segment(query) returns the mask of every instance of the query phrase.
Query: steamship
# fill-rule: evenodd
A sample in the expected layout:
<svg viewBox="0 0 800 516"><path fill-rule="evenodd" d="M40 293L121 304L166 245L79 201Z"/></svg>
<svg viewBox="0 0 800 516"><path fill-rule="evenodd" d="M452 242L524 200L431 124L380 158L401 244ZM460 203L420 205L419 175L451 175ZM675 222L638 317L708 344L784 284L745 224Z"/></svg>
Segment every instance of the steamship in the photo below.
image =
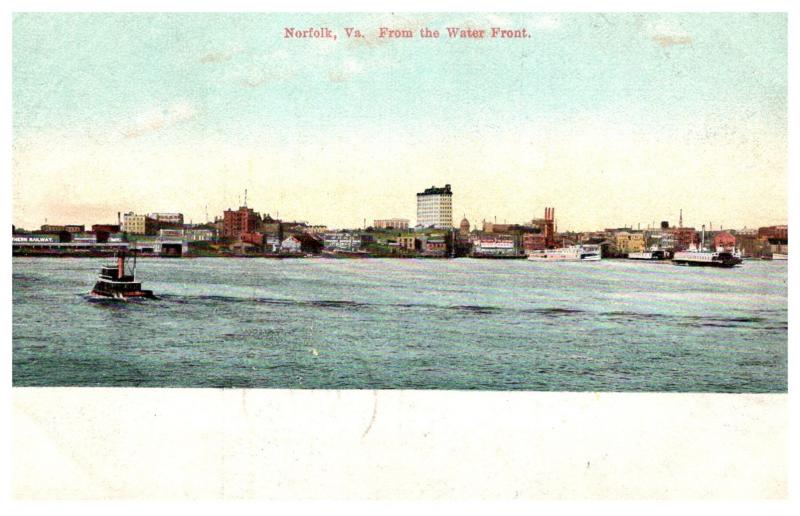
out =
<svg viewBox="0 0 800 516"><path fill-rule="evenodd" d="M657 248L653 248L647 251L633 252L628 253L627 258L633 260L666 260L666 255L665 251Z"/></svg>
<svg viewBox="0 0 800 516"><path fill-rule="evenodd" d="M124 251L119 251L116 256L117 260L116 264L112 265L103 266L97 281L90 295L101 298L123 299L151 299L156 297L151 290L143 290L140 282L135 281L135 270L136 262L135 253L133 256L133 262L126 272L125 261L126 257Z"/></svg>
<svg viewBox="0 0 800 516"><path fill-rule="evenodd" d="M573 246L551 249L532 251L528 256L528 260L535 261L596 261L601 260L602 256L601 247L598 245L573 245Z"/></svg>
<svg viewBox="0 0 800 516"><path fill-rule="evenodd" d="M707 266L727 268L731 268L742 263L742 259L739 253L721 250L713 251L694 249L690 249L686 251L675 252L672 260L675 265L700 266Z"/></svg>
<svg viewBox="0 0 800 516"><path fill-rule="evenodd" d="M688 250L675 252L671 261L676 265L721 267L724 268L731 268L742 263L742 258L740 253L736 250L728 251L722 248L712 251L705 249L705 224L702 227L700 246L698 247L692 244Z"/></svg>

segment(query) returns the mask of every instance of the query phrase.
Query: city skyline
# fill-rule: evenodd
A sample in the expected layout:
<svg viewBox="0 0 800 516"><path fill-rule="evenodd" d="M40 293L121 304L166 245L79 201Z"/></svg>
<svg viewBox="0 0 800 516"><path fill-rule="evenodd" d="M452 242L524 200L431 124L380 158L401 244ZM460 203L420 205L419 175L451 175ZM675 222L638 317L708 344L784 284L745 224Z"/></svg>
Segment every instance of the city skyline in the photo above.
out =
<svg viewBox="0 0 800 516"><path fill-rule="evenodd" d="M703 227L709 231L755 229L759 227L779 225L787 226L788 222L766 223L757 223L751 226L734 226L717 221L696 221L691 217L685 220L682 207L674 218L670 216L652 219L648 222L628 222L617 224L597 225L590 228L558 228L558 217L555 218L557 232L589 233L606 229L657 230L665 223L670 227L684 227L699 230ZM202 217L196 221L186 216L185 224L190 225L202 225L221 221L225 211L236 211L243 208L248 208L264 218L271 217L276 220L297 222L343 230L354 229L364 229L373 226L376 222L388 220L384 218L376 217L362 219L361 223L353 226L331 226L322 221L307 220L301 217L282 217L279 211L271 212L260 208L248 200L246 188L243 194L238 196L237 203L225 209L220 213L204 213ZM124 215L140 215L155 219L157 215L164 214L152 210L136 211L127 209L118 211L111 216L101 220L79 220L74 218L69 221L44 219L42 223L29 226L14 224L17 229L33 230L48 225L82 225L86 226L121 223ZM523 225L543 219L542 213L534 214L530 217L511 220L495 217L471 218L465 213L458 216L453 212L452 227L458 228L462 219L466 218L472 229L478 229L480 224L486 223ZM410 229L430 227L419 223L418 217L405 218L396 216L390 220L407 220ZM184 216L184 211L174 210L168 214ZM555 208L542 207L542 211Z"/></svg>
<svg viewBox="0 0 800 516"><path fill-rule="evenodd" d="M249 205L262 212L334 227L361 227L364 220L400 217L416 222L414 194L432 185L452 184L454 224L465 214L473 225L485 220L520 222L540 217L545 206L555 206L559 229L581 231L676 220L683 207L685 225L736 228L787 223L786 18L783 14L583 14L270 15L232 14L17 14L13 21L13 222L32 229L44 223L114 223L117 212L179 211L195 222L237 206L246 187ZM533 38L523 41L386 40L375 37L378 27L440 28L467 25L527 27ZM282 39L283 26L329 26L341 33L338 41ZM346 41L342 27L362 27L369 36L362 42ZM71 32L70 41L51 41L49 34Z"/></svg>

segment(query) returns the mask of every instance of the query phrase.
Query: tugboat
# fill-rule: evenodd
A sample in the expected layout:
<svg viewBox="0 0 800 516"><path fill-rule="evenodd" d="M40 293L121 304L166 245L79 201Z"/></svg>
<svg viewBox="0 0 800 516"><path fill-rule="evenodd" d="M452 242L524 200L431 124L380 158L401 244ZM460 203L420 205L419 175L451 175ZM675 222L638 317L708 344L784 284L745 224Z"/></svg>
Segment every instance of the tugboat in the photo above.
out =
<svg viewBox="0 0 800 516"><path fill-rule="evenodd" d="M103 266L98 279L90 295L106 298L119 299L123 300L130 299L154 299L155 297L151 290L142 290L140 282L136 282L134 276L136 264L136 255L133 253L133 264L126 272L125 263L125 252L121 249L116 256L117 263L115 265Z"/></svg>

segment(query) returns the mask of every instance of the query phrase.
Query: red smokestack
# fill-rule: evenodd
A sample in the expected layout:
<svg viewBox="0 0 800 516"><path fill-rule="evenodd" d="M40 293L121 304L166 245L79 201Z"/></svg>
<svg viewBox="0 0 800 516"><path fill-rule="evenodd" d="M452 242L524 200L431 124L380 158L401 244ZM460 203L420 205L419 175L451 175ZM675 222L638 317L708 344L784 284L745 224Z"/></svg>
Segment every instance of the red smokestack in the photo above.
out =
<svg viewBox="0 0 800 516"><path fill-rule="evenodd" d="M122 254L119 254L117 258L118 279L123 277L124 273L124 258Z"/></svg>

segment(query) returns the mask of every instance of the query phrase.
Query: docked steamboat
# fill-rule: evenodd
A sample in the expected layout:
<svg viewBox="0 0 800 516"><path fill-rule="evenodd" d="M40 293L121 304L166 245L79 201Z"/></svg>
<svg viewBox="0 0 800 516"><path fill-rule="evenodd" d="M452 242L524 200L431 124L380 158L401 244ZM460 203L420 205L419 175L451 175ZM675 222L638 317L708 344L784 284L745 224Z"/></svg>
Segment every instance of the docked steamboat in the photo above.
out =
<svg viewBox="0 0 800 516"><path fill-rule="evenodd" d="M711 267L732 268L742 263L742 259L741 255L738 251L719 248L713 251L705 249L705 225L703 225L701 235L700 246L698 247L693 244L688 250L675 252L672 258L673 264L687 266L702 266Z"/></svg>
<svg viewBox="0 0 800 516"><path fill-rule="evenodd" d="M533 261L596 261L601 260L602 256L601 246L597 245L574 245L555 249L537 250L528 254L527 259Z"/></svg>
<svg viewBox="0 0 800 516"><path fill-rule="evenodd" d="M675 265L696 266L706 266L728 268L734 267L742 263L742 259L739 253L730 251L721 250L713 251L694 249L689 249L691 250L675 252L672 260Z"/></svg>

